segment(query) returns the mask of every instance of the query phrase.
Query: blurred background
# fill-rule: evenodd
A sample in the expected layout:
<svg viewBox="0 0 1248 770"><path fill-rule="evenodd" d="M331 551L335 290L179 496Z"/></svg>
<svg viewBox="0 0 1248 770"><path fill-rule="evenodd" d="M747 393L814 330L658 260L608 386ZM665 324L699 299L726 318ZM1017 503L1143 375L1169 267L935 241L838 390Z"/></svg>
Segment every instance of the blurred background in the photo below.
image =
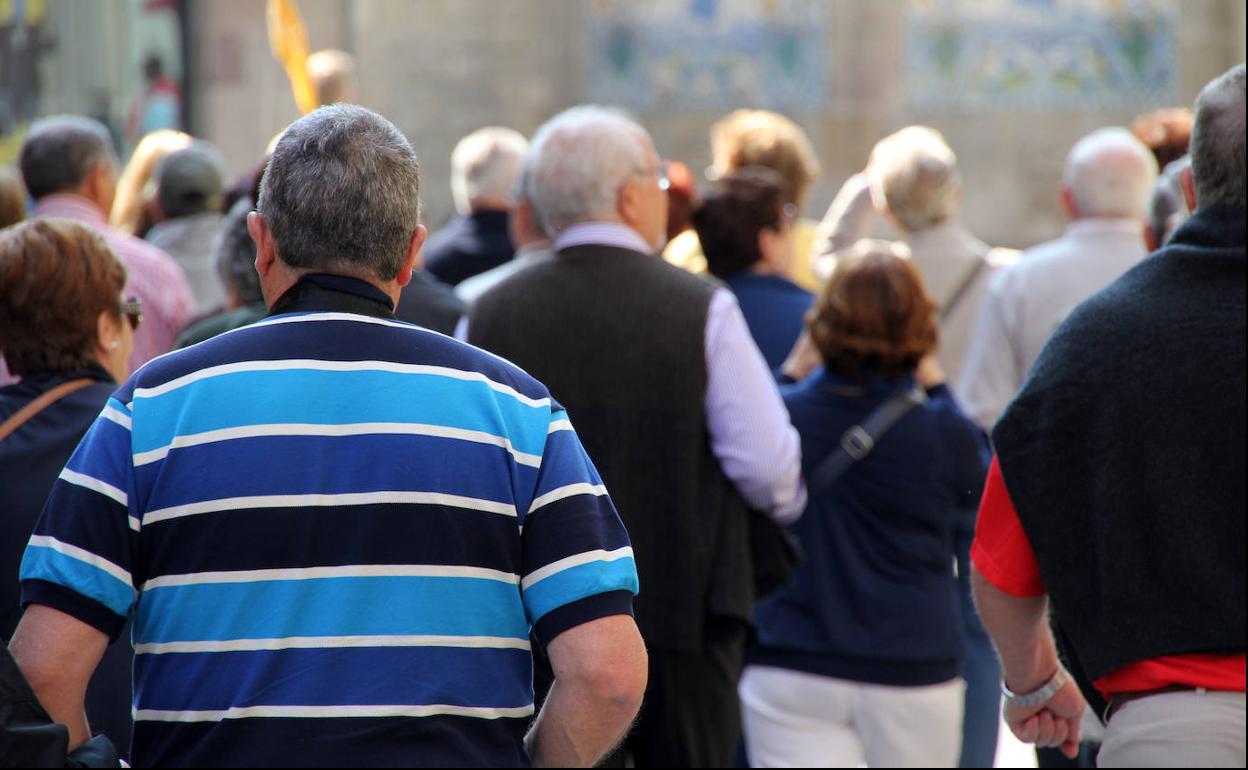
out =
<svg viewBox="0 0 1248 770"><path fill-rule="evenodd" d="M457 139L483 125L502 124L528 134L553 113L576 103L593 102L624 106L650 129L662 154L700 172L709 162L708 128L715 119L738 107L764 107L788 114L810 134L823 169L804 214L818 218L845 178L862 167L875 140L904 125L923 122L942 131L959 157L966 188L963 216L970 229L990 243L1024 248L1052 236L1063 224L1057 191L1063 160L1072 142L1097 126L1128 123L1139 113L1169 105L1190 105L1202 84L1246 57L1244 0L437 0L297 0L311 49L339 48L355 56L360 102L392 119L409 137L422 160L427 221L435 229L452 214L448 158ZM124 159L142 133L157 127L179 127L218 145L235 174L255 167L270 139L298 114L285 72L270 50L264 3L257 0L0 0L0 165L11 164L25 126L36 116L67 112L93 115L109 125Z"/></svg>

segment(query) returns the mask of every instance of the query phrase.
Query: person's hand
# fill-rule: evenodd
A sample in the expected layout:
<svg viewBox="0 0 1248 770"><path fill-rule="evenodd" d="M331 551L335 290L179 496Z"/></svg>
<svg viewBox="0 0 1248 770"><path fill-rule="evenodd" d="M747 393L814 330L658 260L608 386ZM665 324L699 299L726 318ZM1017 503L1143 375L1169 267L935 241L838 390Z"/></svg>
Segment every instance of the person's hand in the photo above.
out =
<svg viewBox="0 0 1248 770"><path fill-rule="evenodd" d="M1047 703L1029 708L1016 708L1007 703L1004 709L1004 719L1015 736L1022 742L1034 744L1039 747L1058 747L1066 757L1073 759L1078 754L1081 737L1081 719L1086 703L1074 681L1068 681Z"/></svg>
<svg viewBox="0 0 1248 770"><path fill-rule="evenodd" d="M927 390L944 383L946 378L935 353L930 353L919 362L915 375L920 386Z"/></svg>
<svg viewBox="0 0 1248 770"><path fill-rule="evenodd" d="M822 362L822 356L814 344L808 329L803 329L794 347L781 366L781 372L795 381L800 382L810 375Z"/></svg>

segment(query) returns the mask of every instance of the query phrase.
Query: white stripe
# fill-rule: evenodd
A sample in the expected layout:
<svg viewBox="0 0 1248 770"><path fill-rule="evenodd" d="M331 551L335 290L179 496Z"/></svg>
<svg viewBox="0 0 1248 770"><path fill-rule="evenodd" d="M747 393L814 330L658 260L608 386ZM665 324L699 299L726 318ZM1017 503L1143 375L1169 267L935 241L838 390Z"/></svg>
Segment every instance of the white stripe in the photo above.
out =
<svg viewBox="0 0 1248 770"><path fill-rule="evenodd" d="M517 574L479 567L435 565L349 565L344 566L207 572L159 576L145 581L143 591L175 586L276 581L290 581L358 577L439 577L483 579L512 584L520 582Z"/></svg>
<svg viewBox="0 0 1248 770"><path fill-rule="evenodd" d="M128 430L132 429L132 421L130 416L111 406L106 406L102 411L100 416L111 421Z"/></svg>
<svg viewBox="0 0 1248 770"><path fill-rule="evenodd" d="M512 397L521 403L536 408L550 407L550 398L534 399L524 395L509 386L494 381L479 372L427 365L403 364L386 361L340 361L309 359L290 359L284 360L239 362L205 368L174 379L152 388L135 388L133 395L135 399L152 398L163 395L198 381L235 373L270 371L306 370L323 371L352 372L372 371L439 376L466 381L482 382L495 391Z"/></svg>
<svg viewBox="0 0 1248 770"><path fill-rule="evenodd" d="M123 491L112 485L98 479L64 468L58 477L70 484L93 490L114 500L124 506L128 506L128 495Z"/></svg>
<svg viewBox="0 0 1248 770"><path fill-rule="evenodd" d="M412 324L398 321L346 313L336 312L324 312L293 316L281 316L262 320L242 328L254 328L264 326L321 321L345 321L366 323L397 328L419 328L425 331L431 331Z"/></svg>
<svg viewBox="0 0 1248 770"><path fill-rule="evenodd" d="M29 541L29 546L47 548L84 563L103 571L132 587L131 573L112 562L91 552L74 545L62 542L51 536L33 535Z"/></svg>
<svg viewBox="0 0 1248 770"><path fill-rule="evenodd" d="M249 651L273 651L291 649L311 649L377 647L440 647L531 650L530 642L526 639L504 637L411 635L407 636L352 636L294 637L259 639L240 639L216 641L191 641L139 644L134 647L135 654L158 654Z"/></svg>
<svg viewBox="0 0 1248 770"><path fill-rule="evenodd" d="M280 436L313 436L334 437L387 434L417 435L456 439L502 447L508 451L519 464L540 468L541 456L517 451L509 439L481 431L426 424L378 422L327 425L319 424L267 424L236 427L178 436L168 445L134 455L134 465L140 466L164 459L171 450L235 439Z"/></svg>
<svg viewBox="0 0 1248 770"><path fill-rule="evenodd" d="M235 707L222 711L173 711L138 709L133 712L134 721L196 722L213 722L228 719L263 718L327 718L426 717L443 715L462 716L488 719L529 717L535 710L532 705L516 708L469 707L448 705L365 705L361 706L267 706Z"/></svg>
<svg viewBox="0 0 1248 770"><path fill-rule="evenodd" d="M253 508L325 507L382 504L432 504L463 508L516 517L517 513L513 505L488 500L438 493L399 491L377 491L361 493L282 495L236 497L204 501L150 511L144 514L141 524L146 525L169 519L214 512Z"/></svg>
<svg viewBox="0 0 1248 770"><path fill-rule="evenodd" d="M529 514L544 506L565 498L578 495L587 494L598 496L604 496L608 494L605 485L592 485L588 483L575 483L551 491L534 499L528 510Z"/></svg>
<svg viewBox="0 0 1248 770"><path fill-rule="evenodd" d="M134 531L137 532L141 530L141 520L137 517L132 514L128 516L128 520L129 528Z"/></svg>
<svg viewBox="0 0 1248 770"><path fill-rule="evenodd" d="M521 585L522 590L526 590L536 583L562 571L578 566L595 562L611 562L624 558L634 558L632 547L624 547L612 551L596 550L570 556L544 566L532 572L522 580Z"/></svg>
<svg viewBox="0 0 1248 770"><path fill-rule="evenodd" d="M551 422L548 429L548 435L555 432L562 431L572 431L573 427L571 423L568 419L559 419Z"/></svg>

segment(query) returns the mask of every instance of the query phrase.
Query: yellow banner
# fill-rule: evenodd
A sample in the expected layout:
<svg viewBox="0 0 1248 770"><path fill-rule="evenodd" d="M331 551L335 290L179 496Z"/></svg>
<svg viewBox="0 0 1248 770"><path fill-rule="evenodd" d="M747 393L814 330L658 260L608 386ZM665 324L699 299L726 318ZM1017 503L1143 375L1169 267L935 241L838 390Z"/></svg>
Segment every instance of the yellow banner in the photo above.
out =
<svg viewBox="0 0 1248 770"><path fill-rule="evenodd" d="M267 25L271 49L274 56L284 66L296 104L303 115L311 112L318 106L306 65L309 47L307 34L301 17L293 0L268 0L266 10Z"/></svg>

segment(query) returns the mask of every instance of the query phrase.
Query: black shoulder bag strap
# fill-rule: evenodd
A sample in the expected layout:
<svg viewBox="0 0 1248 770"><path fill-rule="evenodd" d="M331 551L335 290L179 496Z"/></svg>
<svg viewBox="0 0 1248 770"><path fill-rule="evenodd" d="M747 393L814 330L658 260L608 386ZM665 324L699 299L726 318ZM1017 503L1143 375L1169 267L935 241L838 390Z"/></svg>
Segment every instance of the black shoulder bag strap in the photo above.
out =
<svg viewBox="0 0 1248 770"><path fill-rule="evenodd" d="M843 476L854 463L866 457L890 429L911 410L927 401L926 392L917 386L894 394L868 415L861 423L850 428L843 434L839 445L816 469L808 481L808 489L811 496L828 488Z"/></svg>

